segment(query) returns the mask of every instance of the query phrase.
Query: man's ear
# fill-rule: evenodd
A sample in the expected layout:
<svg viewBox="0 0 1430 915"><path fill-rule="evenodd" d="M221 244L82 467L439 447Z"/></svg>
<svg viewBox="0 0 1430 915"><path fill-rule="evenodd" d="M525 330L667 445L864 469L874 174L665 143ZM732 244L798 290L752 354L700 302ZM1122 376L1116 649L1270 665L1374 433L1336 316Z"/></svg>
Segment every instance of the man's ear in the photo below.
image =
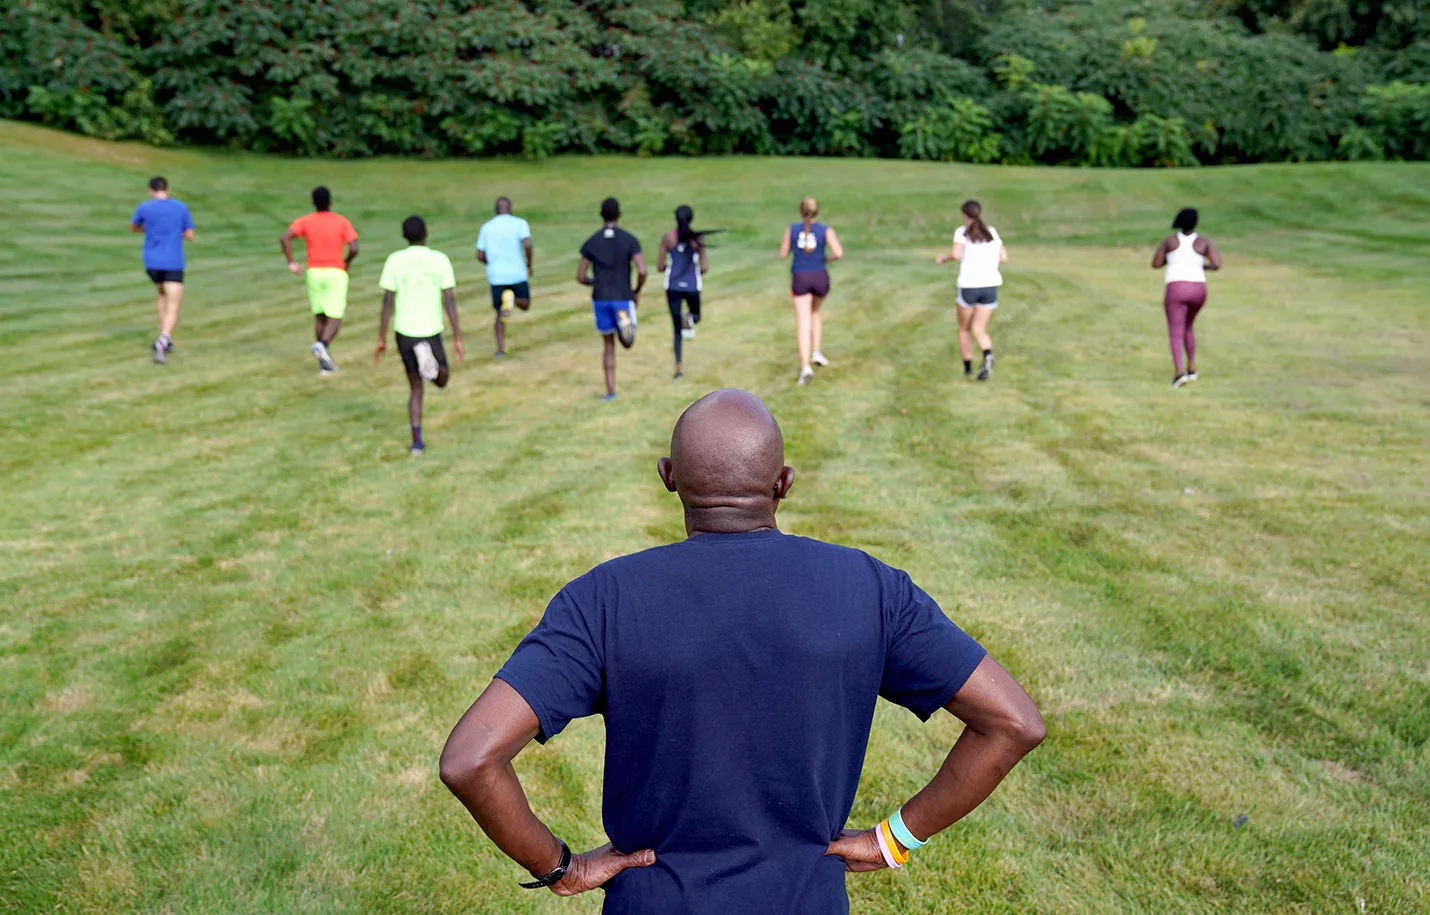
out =
<svg viewBox="0 0 1430 915"><path fill-rule="evenodd" d="M773 495L776 500L782 500L786 498L794 483L795 473L794 469L789 466L783 466L775 482Z"/></svg>
<svg viewBox="0 0 1430 915"><path fill-rule="evenodd" d="M668 491L673 493L677 491L672 463L670 457L661 457L657 463L657 471L660 478Z"/></svg>

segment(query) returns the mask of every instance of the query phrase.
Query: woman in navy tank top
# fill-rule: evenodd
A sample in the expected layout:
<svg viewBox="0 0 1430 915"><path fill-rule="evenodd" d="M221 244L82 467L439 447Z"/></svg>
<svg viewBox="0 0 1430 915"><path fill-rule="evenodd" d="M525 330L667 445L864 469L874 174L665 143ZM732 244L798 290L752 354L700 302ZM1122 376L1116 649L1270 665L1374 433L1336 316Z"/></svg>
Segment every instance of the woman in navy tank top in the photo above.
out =
<svg viewBox="0 0 1430 915"><path fill-rule="evenodd" d="M674 329L675 379L682 378L682 339L694 340L695 326L701 320L701 293L703 285L702 277L708 270L707 254L701 233L690 229L694 211L688 206L684 204L675 210L677 226L662 236L657 262L657 271L664 273L666 294Z"/></svg>
<svg viewBox="0 0 1430 915"><path fill-rule="evenodd" d="M799 203L802 222L787 226L780 247L781 260L793 254L791 293L795 310L797 342L801 363L798 385L808 384L814 375L813 365L826 366L830 364L822 352L822 323L821 306L831 287L826 264L843 257L843 250L835 231L830 227L816 221L819 211L818 201L808 196Z"/></svg>

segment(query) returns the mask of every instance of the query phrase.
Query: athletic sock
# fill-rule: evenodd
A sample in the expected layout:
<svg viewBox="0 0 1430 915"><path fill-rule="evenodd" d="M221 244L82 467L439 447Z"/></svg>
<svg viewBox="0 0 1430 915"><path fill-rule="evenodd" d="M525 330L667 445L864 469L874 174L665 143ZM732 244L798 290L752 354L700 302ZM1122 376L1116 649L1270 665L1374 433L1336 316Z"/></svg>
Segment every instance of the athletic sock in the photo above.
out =
<svg viewBox="0 0 1430 915"><path fill-rule="evenodd" d="M423 445L421 426L411 426L413 445L419 447Z"/></svg>
<svg viewBox="0 0 1430 915"><path fill-rule="evenodd" d="M966 359L963 360L963 364L965 372L971 372L972 360Z"/></svg>
<svg viewBox="0 0 1430 915"><path fill-rule="evenodd" d="M985 358L993 354L993 349L985 349L982 351Z"/></svg>

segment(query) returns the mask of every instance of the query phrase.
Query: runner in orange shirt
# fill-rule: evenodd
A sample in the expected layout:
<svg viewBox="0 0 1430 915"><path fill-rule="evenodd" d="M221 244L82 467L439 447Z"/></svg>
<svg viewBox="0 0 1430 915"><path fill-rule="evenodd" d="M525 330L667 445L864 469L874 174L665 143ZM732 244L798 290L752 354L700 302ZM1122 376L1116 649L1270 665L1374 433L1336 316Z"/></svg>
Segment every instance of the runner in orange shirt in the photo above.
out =
<svg viewBox="0 0 1430 915"><path fill-rule="evenodd" d="M326 186L313 189L312 196L315 211L294 221L281 236L280 243L291 273L298 276L306 275L304 269L294 258L292 239L305 237L307 249L306 283L310 305L315 318L315 342L310 349L320 364L320 375L331 375L338 369L328 350L339 331L346 308L349 279L348 268L358 253L358 235L349 220L331 211L331 193Z"/></svg>

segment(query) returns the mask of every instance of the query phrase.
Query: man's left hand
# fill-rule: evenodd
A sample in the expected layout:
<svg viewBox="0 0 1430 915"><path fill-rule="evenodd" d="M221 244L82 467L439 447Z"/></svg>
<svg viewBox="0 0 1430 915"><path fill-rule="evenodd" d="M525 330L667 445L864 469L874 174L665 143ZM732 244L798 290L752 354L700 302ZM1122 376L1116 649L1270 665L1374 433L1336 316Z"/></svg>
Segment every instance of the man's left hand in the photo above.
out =
<svg viewBox="0 0 1430 915"><path fill-rule="evenodd" d="M461 338L456 338L454 341L454 350L458 363L464 362L465 349Z"/></svg>
<svg viewBox="0 0 1430 915"><path fill-rule="evenodd" d="M598 848L573 857L564 878L549 888L558 896L571 896L597 889L626 868L635 867L646 867L655 863L656 857L653 850L647 849L624 855L616 850L608 843Z"/></svg>
<svg viewBox="0 0 1430 915"><path fill-rule="evenodd" d="M853 830L845 828L828 847L825 854L843 858L847 872L865 872L883 869L888 866L879 847L879 841L875 829Z"/></svg>

